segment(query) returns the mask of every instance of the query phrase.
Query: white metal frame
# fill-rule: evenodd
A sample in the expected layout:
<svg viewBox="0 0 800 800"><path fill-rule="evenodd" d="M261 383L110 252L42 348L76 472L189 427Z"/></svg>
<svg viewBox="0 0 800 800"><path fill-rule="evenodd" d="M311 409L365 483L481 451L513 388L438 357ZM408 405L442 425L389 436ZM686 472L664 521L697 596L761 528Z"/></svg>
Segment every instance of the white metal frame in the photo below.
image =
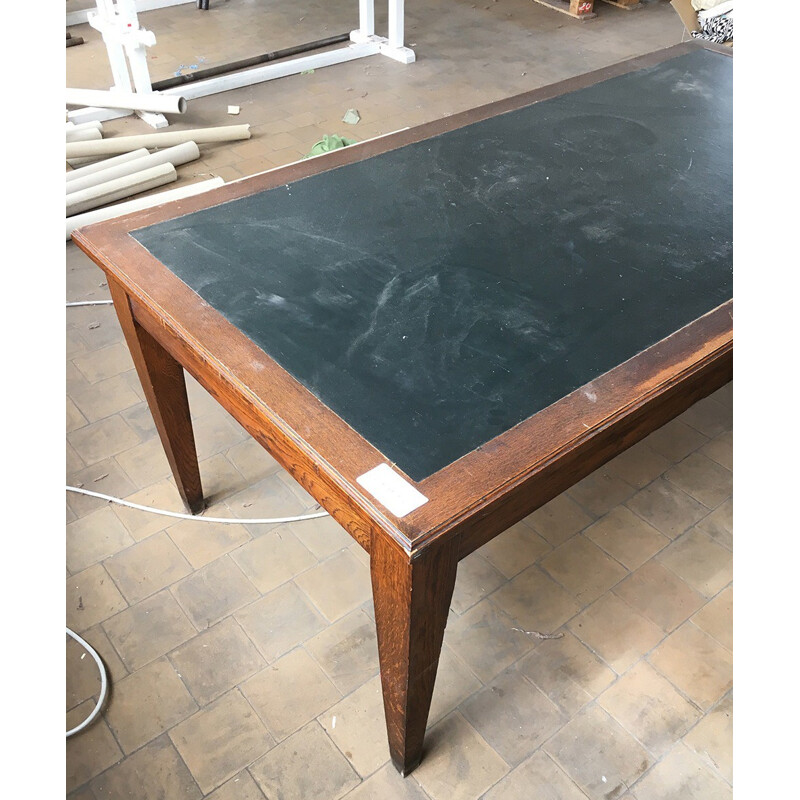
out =
<svg viewBox="0 0 800 800"><path fill-rule="evenodd" d="M106 47L113 80L111 90L126 93L152 94L152 87L147 63L146 48L156 44L155 34L139 26L136 0L96 0L97 12L88 14L88 24L100 32ZM86 107L67 113L68 120L77 123L95 120L107 120L129 115L131 111L91 107ZM154 128L165 128L169 124L164 114L136 110L137 115Z"/></svg>
<svg viewBox="0 0 800 800"><path fill-rule="evenodd" d="M383 55L406 65L415 61L415 52L404 45L404 0L388 0L388 30L386 38L375 34L375 0L359 0L359 28L350 32L351 44L330 51L315 53L205 80L187 83L164 91L163 94L179 95L187 99L201 97L327 66L378 54ZM151 87L144 48L152 43L142 38L145 33L155 42L154 35L142 29L134 47L132 38L125 46L137 91L151 91ZM121 80L125 57L118 46L112 49L104 32L116 88L122 91L130 91L130 84L117 85ZM125 115L108 109L82 109L67 116L73 122L110 119ZM137 8L144 10L142 6L174 5L187 0L116 0L117 8L126 7L135 20ZM145 112L139 115L155 127L161 127L168 123L149 119ZM98 8L102 5L113 9L114 0L97 0ZM89 23L98 28L90 18Z"/></svg>

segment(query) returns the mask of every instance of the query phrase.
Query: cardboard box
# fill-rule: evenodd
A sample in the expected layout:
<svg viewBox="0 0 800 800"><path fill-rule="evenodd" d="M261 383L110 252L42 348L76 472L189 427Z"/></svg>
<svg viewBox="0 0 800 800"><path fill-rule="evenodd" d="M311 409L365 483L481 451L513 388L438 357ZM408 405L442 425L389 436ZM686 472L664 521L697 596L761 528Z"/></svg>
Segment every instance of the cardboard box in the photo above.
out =
<svg viewBox="0 0 800 800"><path fill-rule="evenodd" d="M697 12L692 5L691 0L669 0L672 6L683 22L686 30L690 35L692 31L699 31L700 28L697 17ZM733 47L733 39L723 43L723 45Z"/></svg>

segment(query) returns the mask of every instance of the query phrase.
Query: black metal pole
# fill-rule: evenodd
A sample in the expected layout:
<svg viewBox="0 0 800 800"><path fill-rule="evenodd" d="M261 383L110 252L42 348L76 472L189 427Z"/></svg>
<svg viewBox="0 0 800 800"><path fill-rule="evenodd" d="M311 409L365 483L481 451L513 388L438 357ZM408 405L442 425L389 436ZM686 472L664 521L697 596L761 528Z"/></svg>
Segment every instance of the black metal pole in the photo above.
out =
<svg viewBox="0 0 800 800"><path fill-rule="evenodd" d="M188 73L159 81L152 84L152 91L160 91L183 85L188 83L238 71L269 62L296 55L346 41L350 38L349 33L344 33L316 41L279 50L234 62Z"/></svg>

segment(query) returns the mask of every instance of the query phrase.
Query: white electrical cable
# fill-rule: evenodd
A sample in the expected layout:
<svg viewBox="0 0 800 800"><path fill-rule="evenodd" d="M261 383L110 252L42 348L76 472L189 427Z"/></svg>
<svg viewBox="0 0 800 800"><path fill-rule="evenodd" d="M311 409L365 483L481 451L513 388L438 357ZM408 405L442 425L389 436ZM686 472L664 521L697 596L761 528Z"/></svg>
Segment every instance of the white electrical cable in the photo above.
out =
<svg viewBox="0 0 800 800"><path fill-rule="evenodd" d="M67 627L65 632L86 649L96 662L100 672L101 680L101 687L99 700L90 715L81 723L77 726L66 732L66 737L72 736L85 728L92 722L99 712L105 700L108 687L108 680L105 666L97 653L84 639Z"/></svg>
<svg viewBox="0 0 800 800"><path fill-rule="evenodd" d="M102 499L135 509L180 519L205 522L213 522L225 524L273 524L294 522L322 518L330 515L324 511L306 515L277 518L249 519L231 518L220 518L199 516L149 507L111 496L68 485L66 491Z"/></svg>
<svg viewBox="0 0 800 800"><path fill-rule="evenodd" d="M112 305L114 301L110 300L102 300L98 301L88 301L70 302L66 303L66 307L92 306L99 305Z"/></svg>

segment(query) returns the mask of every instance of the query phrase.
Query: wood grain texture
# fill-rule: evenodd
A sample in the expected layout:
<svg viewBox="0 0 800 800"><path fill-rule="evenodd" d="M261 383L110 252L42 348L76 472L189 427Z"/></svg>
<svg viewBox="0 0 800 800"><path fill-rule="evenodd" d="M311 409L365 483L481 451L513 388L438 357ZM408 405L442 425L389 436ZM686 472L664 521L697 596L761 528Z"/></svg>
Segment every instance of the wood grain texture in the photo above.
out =
<svg viewBox="0 0 800 800"><path fill-rule="evenodd" d="M373 538L370 562L384 706L391 758L397 769L404 775L409 774L420 762L424 737L450 603L455 585L458 558L455 542L429 548L413 561L394 543L377 531Z"/></svg>
<svg viewBox="0 0 800 800"><path fill-rule="evenodd" d="M114 306L166 455L175 479L179 493L187 509L196 514L204 509L204 500L183 368L134 318L129 298L120 285L109 275L108 283Z"/></svg>

